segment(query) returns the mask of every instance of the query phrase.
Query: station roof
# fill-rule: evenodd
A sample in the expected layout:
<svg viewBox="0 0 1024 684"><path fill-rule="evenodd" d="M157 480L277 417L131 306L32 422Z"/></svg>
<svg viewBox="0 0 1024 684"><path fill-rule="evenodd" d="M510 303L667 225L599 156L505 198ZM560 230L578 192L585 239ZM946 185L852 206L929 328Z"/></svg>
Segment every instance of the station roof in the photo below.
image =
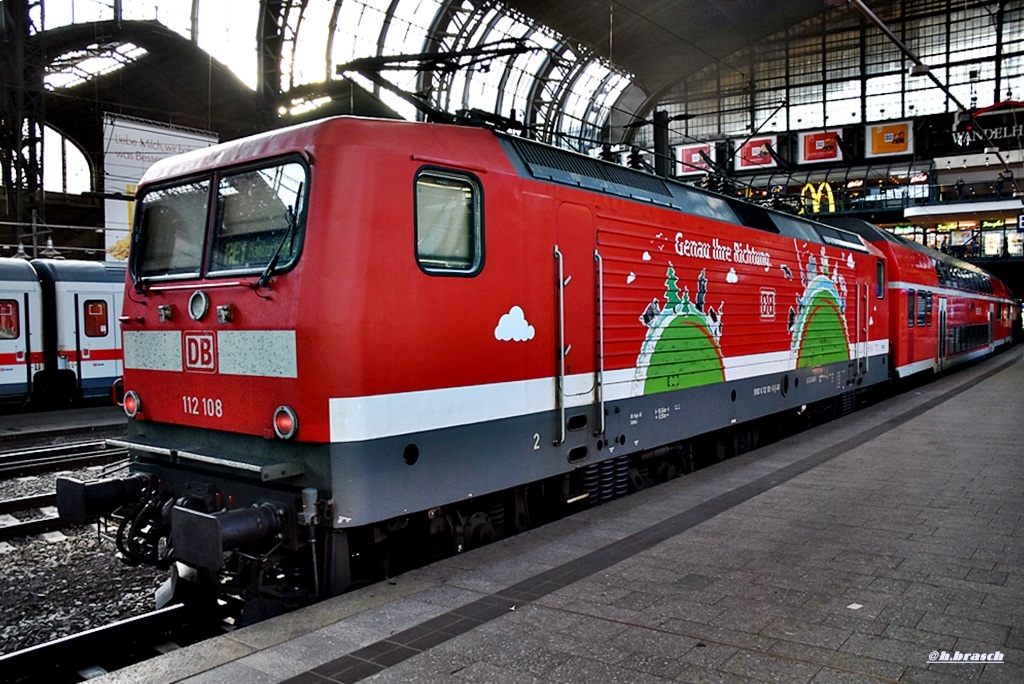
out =
<svg viewBox="0 0 1024 684"><path fill-rule="evenodd" d="M765 37L845 3L834 0L585 0L569 4L535 0L507 0L501 5L424 0L315 0L284 4L285 59L294 70L282 76L297 91L320 97L325 89L361 99L361 112L387 116L396 102L385 93L355 76L363 91L333 74L334 66L376 49L377 56L521 40L529 43L536 54L495 60L491 69L467 67L465 84L452 84L450 75L438 77L448 89L438 104L452 112L467 105L503 114L515 109L550 127L549 133L567 131L593 139L613 104L621 117L644 116L663 94L701 68ZM49 66L48 88L56 94L46 105L48 121L89 149L84 121L75 111L92 103L115 103L122 113L218 132L225 139L272 127L275 111L238 75L187 37L195 28L202 4L145 0L160 21L131 19L79 22L43 31L46 53L57 57ZM244 0L245 14L256 15L269 0ZM321 65L295 71L299 56L312 56ZM404 86L410 90L438 84L407 79ZM252 22L235 12L239 31L247 31ZM187 20L191 4L194 22L190 30ZM537 59L536 50L547 53L546 61ZM405 46L397 43L398 34L406 36Z"/></svg>
<svg viewBox="0 0 1024 684"><path fill-rule="evenodd" d="M847 5L844 0L581 0L577 2L551 2L547 0L506 0L507 4L540 22L590 47L612 63L635 75L637 83L651 98L656 98L684 79L711 63L789 27L820 15L834 7Z"/></svg>

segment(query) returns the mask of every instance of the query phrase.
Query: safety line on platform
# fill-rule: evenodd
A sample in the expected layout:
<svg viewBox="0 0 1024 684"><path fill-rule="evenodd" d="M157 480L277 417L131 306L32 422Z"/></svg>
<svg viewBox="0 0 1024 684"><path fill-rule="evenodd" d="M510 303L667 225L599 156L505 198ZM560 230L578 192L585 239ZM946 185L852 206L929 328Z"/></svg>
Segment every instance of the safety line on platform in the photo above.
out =
<svg viewBox="0 0 1024 684"><path fill-rule="evenodd" d="M922 415L1012 366L1020 360L1020 352L1014 352L1013 358L948 391L898 415L829 447L704 502L622 539L518 583L426 621L286 680L281 684L304 684L325 683L352 684L398 664L527 604L652 548L728 510L793 479Z"/></svg>

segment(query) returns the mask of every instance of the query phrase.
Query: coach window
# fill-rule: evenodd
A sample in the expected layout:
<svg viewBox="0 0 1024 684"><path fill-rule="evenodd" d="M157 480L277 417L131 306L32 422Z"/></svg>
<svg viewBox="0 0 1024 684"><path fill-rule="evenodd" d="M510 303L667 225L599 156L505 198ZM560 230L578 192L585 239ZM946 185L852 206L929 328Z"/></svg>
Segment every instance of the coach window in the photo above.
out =
<svg viewBox="0 0 1024 684"><path fill-rule="evenodd" d="M85 300L83 307L84 330L87 337L106 337L109 331L108 318L108 311L107 302L103 300Z"/></svg>
<svg viewBox="0 0 1024 684"><path fill-rule="evenodd" d="M907 323L908 327L914 327L916 308L915 290L911 289L908 290L907 317Z"/></svg>
<svg viewBox="0 0 1024 684"><path fill-rule="evenodd" d="M0 300L0 340L5 340L18 339L20 335L19 310L19 305L18 300Z"/></svg>
<svg viewBox="0 0 1024 684"><path fill-rule="evenodd" d="M880 259L876 263L876 299L883 299L885 295L885 279L884 264Z"/></svg>
<svg viewBox="0 0 1024 684"><path fill-rule="evenodd" d="M917 298L917 326L922 327L927 324L928 301L930 297L930 293L919 290Z"/></svg>
<svg viewBox="0 0 1024 684"><path fill-rule="evenodd" d="M416 177L416 254L419 265L428 273L470 275L479 271L483 258L482 241L481 192L477 180L466 175L435 170L424 170Z"/></svg>

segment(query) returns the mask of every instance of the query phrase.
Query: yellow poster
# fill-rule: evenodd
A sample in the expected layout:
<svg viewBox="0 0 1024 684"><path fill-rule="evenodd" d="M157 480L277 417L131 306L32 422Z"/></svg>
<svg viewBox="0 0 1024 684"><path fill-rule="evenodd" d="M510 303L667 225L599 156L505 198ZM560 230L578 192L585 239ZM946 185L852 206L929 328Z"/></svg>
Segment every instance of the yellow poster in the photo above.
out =
<svg viewBox="0 0 1024 684"><path fill-rule="evenodd" d="M872 157L908 154L913 151L911 122L906 121L886 124L869 125L866 138L867 147L865 156Z"/></svg>

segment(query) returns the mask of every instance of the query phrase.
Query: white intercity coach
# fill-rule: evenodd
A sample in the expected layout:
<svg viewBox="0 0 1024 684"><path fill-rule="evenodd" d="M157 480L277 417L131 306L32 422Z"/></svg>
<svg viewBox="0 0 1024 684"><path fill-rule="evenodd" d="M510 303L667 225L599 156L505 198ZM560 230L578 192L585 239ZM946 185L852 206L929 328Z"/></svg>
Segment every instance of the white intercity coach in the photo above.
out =
<svg viewBox="0 0 1024 684"><path fill-rule="evenodd" d="M94 261L39 259L31 261L0 257L0 401L46 405L109 395L113 382L122 375L122 351L119 320L124 293L125 269L124 265Z"/></svg>

